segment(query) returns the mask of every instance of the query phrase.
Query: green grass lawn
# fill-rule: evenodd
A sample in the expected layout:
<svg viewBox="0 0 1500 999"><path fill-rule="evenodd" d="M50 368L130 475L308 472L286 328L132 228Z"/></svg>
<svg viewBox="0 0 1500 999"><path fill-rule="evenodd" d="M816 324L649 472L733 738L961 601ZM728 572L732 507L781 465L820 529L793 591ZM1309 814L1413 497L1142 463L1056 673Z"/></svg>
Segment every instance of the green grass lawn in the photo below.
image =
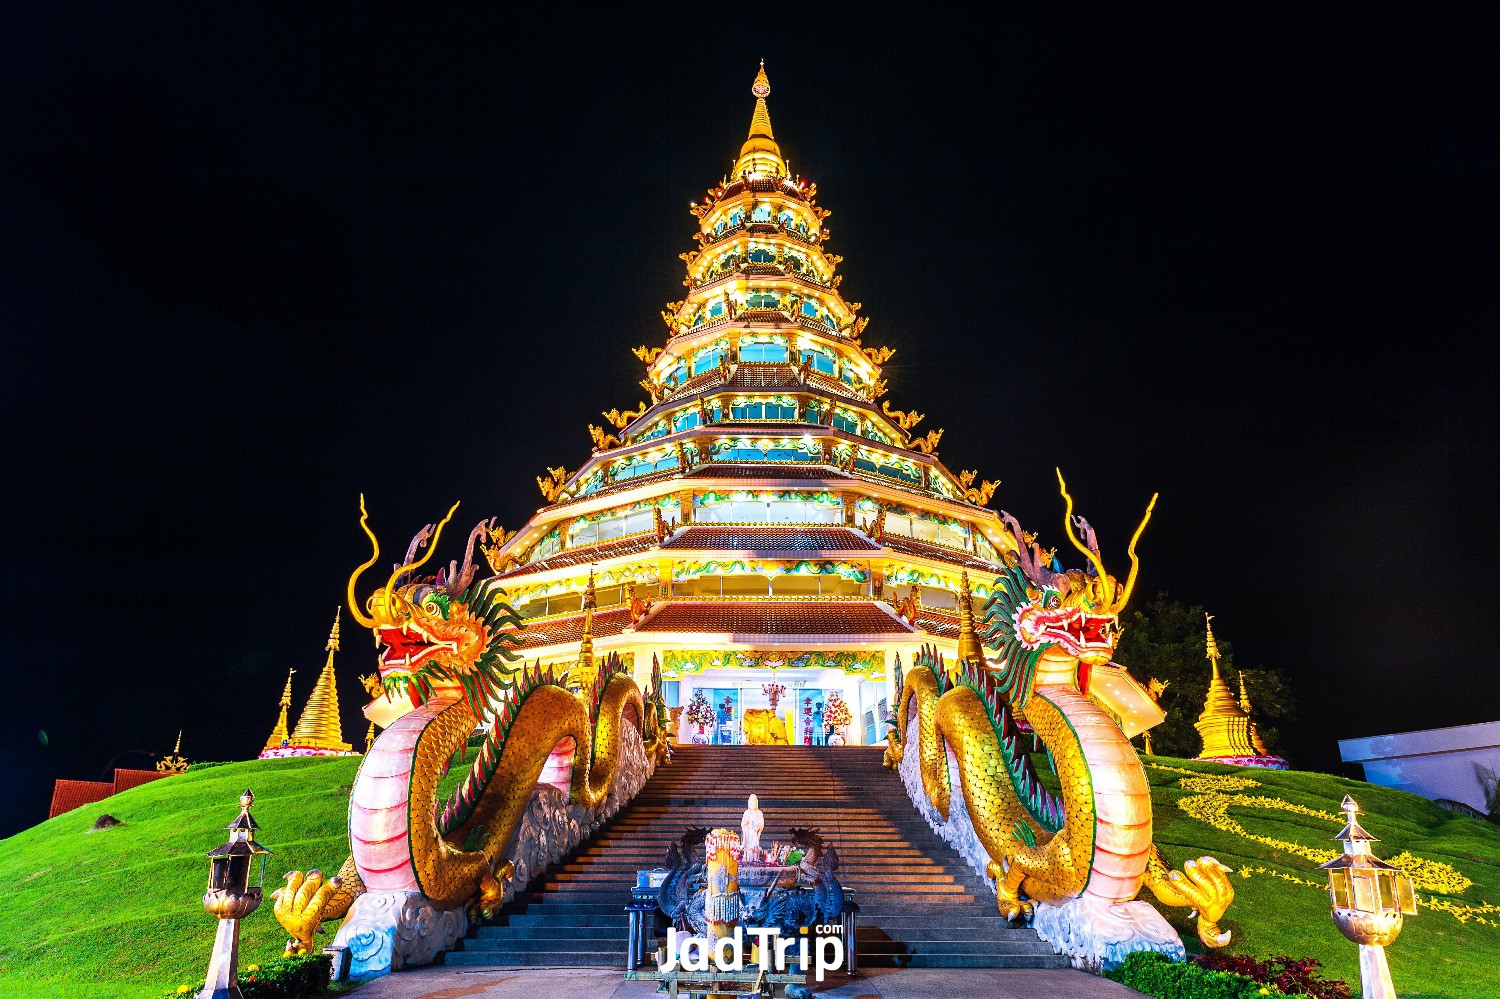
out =
<svg viewBox="0 0 1500 999"><path fill-rule="evenodd" d="M256 793L253 815L262 827L259 837L274 850L264 878L268 894L288 869L323 868L330 876L348 855L346 825L347 799L360 757L254 761L207 767L151 783L62 815L0 842L0 996L31 999L155 997L186 983L201 988L216 923L200 906L209 868L204 853L226 839L225 826L238 814L238 795L247 787ZM241 967L280 955L285 938L267 900L242 923ZM91 833L94 820L106 812L125 824Z"/></svg>
<svg viewBox="0 0 1500 999"><path fill-rule="evenodd" d="M266 869L266 886L273 889L287 869L319 866L330 873L347 857L346 802L359 758L257 761L206 767L138 788L43 823L0 844L0 999L71 999L155 997L182 984L201 985L215 926L199 904L206 877L205 851L222 842L243 788L253 788L262 838L275 852ZM1174 866L1191 857L1212 853L1235 869L1236 900L1224 924L1236 934L1232 947L1247 953L1318 957L1332 974L1356 982L1356 949L1338 934L1329 918L1327 890L1284 880L1256 868L1322 884L1314 860L1216 828L1181 811L1177 802L1200 793L1181 788L1183 773L1151 768L1158 842ZM1421 799L1350 780L1311 773L1254 771L1156 757L1150 763L1202 773L1247 776L1261 785L1234 793L1264 796L1333 815L1346 792L1358 799L1382 858L1406 852L1449 865L1474 883L1449 899L1465 906L1500 900L1500 827L1452 815ZM1388 952L1399 992L1410 999L1494 999L1500 952L1500 912L1467 919L1424 907ZM1232 804L1227 814L1251 834L1314 848L1335 848L1336 821L1270 808ZM279 956L284 938L267 902L243 923L242 964ZM1182 912L1164 910L1192 947L1197 939ZM95 818L106 812L124 821L122 826L90 833ZM463 769L456 766L445 783L455 783Z"/></svg>
<svg viewBox="0 0 1500 999"><path fill-rule="evenodd" d="M1177 803L1196 794L1181 787L1184 774L1147 767L1153 790L1156 841L1173 865L1209 853L1235 869L1236 898L1224 924L1235 932L1231 950L1258 956L1282 955L1319 958L1330 976L1344 978L1358 991L1357 949L1337 932L1330 918L1326 879L1314 860L1219 829L1184 812ZM1418 889L1419 898L1473 906L1500 902L1500 827L1444 811L1425 799L1352 780L1315 773L1262 771L1154 757L1146 762L1204 773L1249 777L1261 785L1232 793L1273 798L1337 816L1343 795L1352 795L1361 807L1361 823L1382 842L1374 845L1376 855L1388 860L1407 850L1421 859L1447 864L1474 883L1458 894L1446 895ZM1500 910L1461 916L1423 906L1415 917L1407 917L1402 935L1387 951L1395 985L1403 999L1492 999L1500 993L1495 970L1500 967ZM1332 839L1343 823L1273 808L1232 805L1227 814L1250 834L1309 847L1340 849ZM1198 942L1191 926L1179 910L1162 909L1192 947ZM1284 880L1256 868L1317 883L1315 888Z"/></svg>

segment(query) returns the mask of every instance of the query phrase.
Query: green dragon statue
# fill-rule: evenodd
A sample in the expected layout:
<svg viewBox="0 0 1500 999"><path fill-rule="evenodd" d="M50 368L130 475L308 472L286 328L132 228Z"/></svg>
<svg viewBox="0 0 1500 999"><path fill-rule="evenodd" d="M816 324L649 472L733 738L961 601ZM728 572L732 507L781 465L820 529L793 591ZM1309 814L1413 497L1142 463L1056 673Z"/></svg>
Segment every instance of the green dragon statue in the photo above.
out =
<svg viewBox="0 0 1500 999"><path fill-rule="evenodd" d="M363 761L351 792L349 819L351 854L334 880L325 882L319 872L291 872L287 888L277 891L275 913L290 935L289 952L309 951L318 923L342 917L364 891L417 891L439 910L470 906L488 914L499 904L512 869L501 858L540 780L566 790L574 803L597 807L611 789L626 725L639 730L658 722L660 684L648 712L637 684L611 655L590 689L580 697L551 668L516 668L520 621L494 579L476 581L475 545L486 540L494 522L483 522L471 533L464 560L431 578L419 575L458 504L438 525L427 527L414 538L404 560L362 606L355 596L356 581L379 559L379 544L369 527L361 497L361 525L371 540L373 553L349 580L349 605L356 618L375 634L383 696L412 706L380 735ZM485 733L464 781L446 800L439 800L438 782L478 728Z"/></svg>
<svg viewBox="0 0 1500 999"><path fill-rule="evenodd" d="M1139 568L1134 548L1150 516L1150 507L1130 543L1131 572L1123 585L1105 572L1092 527L1072 514L1072 502L1059 472L1070 542L1089 560L1089 571L1056 571L1008 514L1002 515L1017 542L1017 552L994 581L980 638L996 655L947 665L929 648L904 678L887 763L901 769L914 799L940 831L957 840L970 835L957 827L966 823L986 856L1001 912L1009 918L1031 915L1037 902L1051 907L1047 920L1075 899L1093 904L1092 913L1052 932L1073 938L1099 932L1107 909L1116 917L1150 921L1155 913L1121 908L1148 886L1163 904L1196 910L1198 935L1208 947L1222 946L1230 938L1217 925L1234 894L1224 867L1211 857L1189 862L1182 873L1167 870L1153 844L1150 793L1142 765L1121 724L1124 706L1110 699L1144 694L1111 660L1118 633L1118 616L1128 601ZM1075 957L1108 963L1125 950L1145 945L1125 939L1144 932L1154 949L1170 949L1177 936L1156 916L1157 926L1119 929L1119 939L1079 944ZM1028 732L1043 745L1061 786L1060 797L1045 789L1022 742ZM1091 672L1112 670L1111 690L1090 689ZM959 823L950 806L959 792L966 816ZM1074 534L1075 521L1087 543Z"/></svg>

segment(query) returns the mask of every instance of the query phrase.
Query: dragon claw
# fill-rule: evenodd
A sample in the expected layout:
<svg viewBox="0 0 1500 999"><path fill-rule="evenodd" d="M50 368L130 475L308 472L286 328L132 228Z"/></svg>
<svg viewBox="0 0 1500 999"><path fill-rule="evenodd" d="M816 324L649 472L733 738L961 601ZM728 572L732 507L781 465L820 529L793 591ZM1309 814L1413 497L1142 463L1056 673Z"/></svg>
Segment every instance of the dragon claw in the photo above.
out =
<svg viewBox="0 0 1500 999"><path fill-rule="evenodd" d="M289 935L284 956L313 953L314 939L330 897L343 884L338 877L325 881L322 871L315 869L305 873L294 870L285 875L286 885L272 893L274 916Z"/></svg>

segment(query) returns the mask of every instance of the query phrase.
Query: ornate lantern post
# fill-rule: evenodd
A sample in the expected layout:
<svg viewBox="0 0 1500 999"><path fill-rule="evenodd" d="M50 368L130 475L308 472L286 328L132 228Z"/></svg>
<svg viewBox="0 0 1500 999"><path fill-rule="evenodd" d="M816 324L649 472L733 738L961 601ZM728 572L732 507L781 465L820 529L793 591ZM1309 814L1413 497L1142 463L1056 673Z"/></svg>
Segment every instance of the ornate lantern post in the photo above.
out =
<svg viewBox="0 0 1500 999"><path fill-rule="evenodd" d="M1328 872L1334 922L1346 938L1359 945L1363 999L1397 999L1383 947L1396 939L1402 928L1405 914L1417 914L1412 880L1398 868L1373 856L1368 844L1379 841L1360 826L1356 818L1359 808L1350 796L1345 796L1341 807L1346 816L1347 824L1336 838L1344 843L1344 854L1320 867Z"/></svg>
<svg viewBox="0 0 1500 999"><path fill-rule="evenodd" d="M254 840L255 832L259 827L249 813L255 797L248 788L240 798L240 814L228 827L229 837L226 843L208 852L211 863L207 890L202 899L205 909L220 920L204 989L197 993L196 999L243 999L237 985L239 932L239 921L257 908L261 902L265 857L273 852ZM255 885L250 884L255 857L260 857L259 869L254 871Z"/></svg>

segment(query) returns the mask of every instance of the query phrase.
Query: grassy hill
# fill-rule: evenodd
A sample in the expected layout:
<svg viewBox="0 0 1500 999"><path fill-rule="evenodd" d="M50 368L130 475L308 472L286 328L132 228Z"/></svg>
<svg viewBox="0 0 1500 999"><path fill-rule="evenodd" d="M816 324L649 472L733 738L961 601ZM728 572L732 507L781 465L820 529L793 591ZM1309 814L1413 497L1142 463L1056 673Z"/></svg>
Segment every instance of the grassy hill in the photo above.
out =
<svg viewBox="0 0 1500 999"><path fill-rule="evenodd" d="M199 902L206 877L205 851L222 841L242 789L253 788L263 840L275 850L265 874L268 889L290 868L336 868L347 855L344 809L359 759L252 761L200 768L74 811L0 843L0 998L154 997L181 984L201 982L214 927ZM1356 950L1336 932L1328 916L1328 896L1310 851L1335 848L1339 801L1351 792L1364 809L1364 824L1382 840L1376 850L1387 860L1406 852L1426 862L1425 880L1455 893L1418 892L1447 911L1424 906L1389 952L1397 988L1411 999L1492 999L1493 969L1500 966L1500 911L1481 903L1500 899L1500 827L1447 813L1423 799L1327 775L1244 770L1155 757L1146 771L1153 783L1158 841L1174 866L1195 855L1214 854L1235 869L1236 901L1225 924L1235 932L1234 947L1248 953L1318 957L1333 975L1356 981ZM279 955L283 938L267 902L243 924L243 962L250 963ZM125 825L90 833L94 819L107 811ZM1191 944L1197 941L1188 922L1175 910L1165 912ZM1453 874L1471 881L1460 892Z"/></svg>

